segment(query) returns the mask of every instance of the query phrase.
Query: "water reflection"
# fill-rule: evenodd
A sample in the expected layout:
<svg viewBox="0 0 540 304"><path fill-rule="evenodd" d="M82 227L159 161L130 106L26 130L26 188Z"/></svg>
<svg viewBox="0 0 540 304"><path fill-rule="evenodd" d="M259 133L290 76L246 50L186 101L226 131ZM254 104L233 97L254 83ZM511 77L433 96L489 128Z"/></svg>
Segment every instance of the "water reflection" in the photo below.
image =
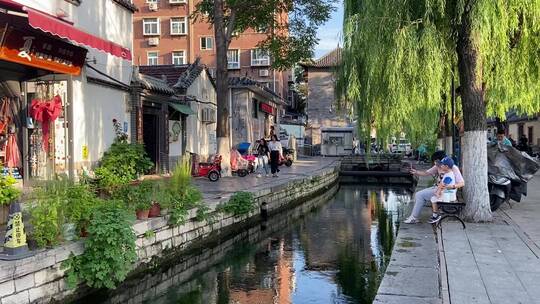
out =
<svg viewBox="0 0 540 304"><path fill-rule="evenodd" d="M262 234L260 239L235 245L219 262L199 273L173 280L169 287L160 289L159 284L151 294L139 297L135 291L127 299L134 303L245 304L332 303L371 303L375 296L385 268L389 260L401 213L401 202L409 200L409 191L397 189L366 188L357 186L343 186L331 200L298 219L284 214L270 220L268 235ZM288 217L291 221L282 221Z"/></svg>

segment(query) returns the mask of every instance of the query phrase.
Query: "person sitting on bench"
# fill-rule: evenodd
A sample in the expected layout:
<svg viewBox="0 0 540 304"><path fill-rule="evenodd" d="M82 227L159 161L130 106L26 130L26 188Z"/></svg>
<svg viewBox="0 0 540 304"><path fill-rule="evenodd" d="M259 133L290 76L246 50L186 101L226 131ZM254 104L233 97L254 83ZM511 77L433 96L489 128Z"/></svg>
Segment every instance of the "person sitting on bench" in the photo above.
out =
<svg viewBox="0 0 540 304"><path fill-rule="evenodd" d="M424 204L428 203L437 190L436 185L419 191L415 193L415 203L410 216L403 223L410 224L415 224L420 222L419 219L420 213ZM433 167L426 171L422 171L413 169L410 172L411 174L419 176L439 176L439 169L440 161L447 156L444 151L436 151L431 157L432 162L435 163ZM455 188L458 189L464 186L465 184L464 180L458 167L454 165L452 168L455 178Z"/></svg>
<svg viewBox="0 0 540 304"><path fill-rule="evenodd" d="M441 219L441 215L439 214L438 209L437 202L443 202L447 203L456 201L456 179L452 169L454 165L454 161L450 157L446 156L437 164L439 168L439 177L437 187L435 194L431 199L432 207L432 216L429 221L429 223L437 223Z"/></svg>

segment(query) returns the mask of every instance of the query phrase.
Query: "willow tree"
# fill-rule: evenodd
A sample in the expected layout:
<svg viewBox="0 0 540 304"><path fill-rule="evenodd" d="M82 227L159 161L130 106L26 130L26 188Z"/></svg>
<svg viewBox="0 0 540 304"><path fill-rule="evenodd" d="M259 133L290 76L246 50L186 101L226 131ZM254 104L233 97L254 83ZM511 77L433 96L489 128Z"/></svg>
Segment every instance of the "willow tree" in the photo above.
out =
<svg viewBox="0 0 540 304"><path fill-rule="evenodd" d="M230 149L229 142L230 125L229 120L228 83L227 51L236 33L241 33L249 29L263 29L268 36L257 44L262 49L267 51L272 59L272 67L276 69L285 69L290 68L296 63L312 57L314 47L318 41L316 33L318 27L328 20L333 9L334 0L201 0L198 4L194 16L207 21L213 25L216 45L216 70L217 122L216 131L217 135L218 153L228 159ZM228 162L225 162L224 170L228 168Z"/></svg>
<svg viewBox="0 0 540 304"><path fill-rule="evenodd" d="M539 89L540 81L540 1L532 0L345 0L344 48L343 63L339 72L338 89L343 99L356 107L361 125L366 129L375 126L378 131L388 132L403 130L421 133L436 127L444 96L448 96L451 78L457 79L465 132L462 139L463 171L466 183L464 197L467 203L466 214L469 219L475 221L489 221L492 217L489 203L487 182L486 116L491 114L503 117L510 108L523 113L539 112L540 106Z"/></svg>

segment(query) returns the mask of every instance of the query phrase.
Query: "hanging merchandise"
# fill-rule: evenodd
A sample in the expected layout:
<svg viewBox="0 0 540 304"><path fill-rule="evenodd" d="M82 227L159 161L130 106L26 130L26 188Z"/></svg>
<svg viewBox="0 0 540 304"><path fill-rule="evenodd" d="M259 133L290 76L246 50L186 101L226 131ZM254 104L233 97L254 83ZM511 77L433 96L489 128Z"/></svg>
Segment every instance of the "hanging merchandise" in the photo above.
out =
<svg viewBox="0 0 540 304"><path fill-rule="evenodd" d="M50 151L49 150L49 144L50 126L60 115L62 111L62 101L60 96L56 94L51 100L35 99L32 100L30 113L33 119L38 122L42 123L43 137L43 147L46 152Z"/></svg>
<svg viewBox="0 0 540 304"><path fill-rule="evenodd" d="M21 167L20 151L18 146L15 132L9 132L8 137L6 148L6 163L8 168L17 168Z"/></svg>
<svg viewBox="0 0 540 304"><path fill-rule="evenodd" d="M5 97L3 97L0 102L0 135L4 133L6 130L9 124L10 120L7 114L8 109L9 101L10 100Z"/></svg>

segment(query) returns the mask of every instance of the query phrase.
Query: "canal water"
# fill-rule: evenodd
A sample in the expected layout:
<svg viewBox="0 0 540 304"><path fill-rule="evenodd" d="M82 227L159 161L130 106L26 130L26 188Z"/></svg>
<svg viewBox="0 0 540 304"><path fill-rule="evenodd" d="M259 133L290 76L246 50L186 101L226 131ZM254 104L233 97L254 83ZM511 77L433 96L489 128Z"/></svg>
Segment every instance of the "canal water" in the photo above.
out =
<svg viewBox="0 0 540 304"><path fill-rule="evenodd" d="M409 201L411 194L407 189L343 185L331 199L312 203L307 211L304 205L274 216L267 222L242 232L228 240L223 240L217 244L180 256L167 265L162 265L150 273L127 281L114 291L102 296L93 295L82 301L89 303L118 303L237 304L337 303L341 304L360 303L372 303L389 260L402 213L403 203Z"/></svg>

